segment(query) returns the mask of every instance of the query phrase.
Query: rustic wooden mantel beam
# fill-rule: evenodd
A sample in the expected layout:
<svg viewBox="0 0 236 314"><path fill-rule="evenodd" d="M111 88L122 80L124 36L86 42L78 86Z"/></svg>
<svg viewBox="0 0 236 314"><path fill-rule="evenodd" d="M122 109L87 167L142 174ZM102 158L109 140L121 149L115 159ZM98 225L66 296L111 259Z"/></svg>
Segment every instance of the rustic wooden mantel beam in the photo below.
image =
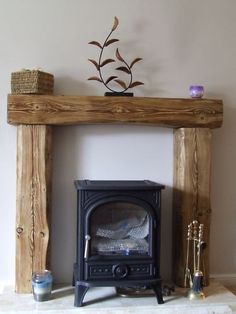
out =
<svg viewBox="0 0 236 314"><path fill-rule="evenodd" d="M216 128L221 126L223 118L223 105L221 100L199 99L154 98L142 97L120 97L86 96L67 96L45 95L8 95L8 123L13 124L34 124L65 125L88 124L127 124L125 123L155 125L173 128L188 127L197 127Z"/></svg>
<svg viewBox="0 0 236 314"><path fill-rule="evenodd" d="M48 246L50 229L48 225L50 212L51 160L51 125L107 124L142 124L168 127L174 129L174 158L173 201L175 237L174 244L174 276L177 284L183 285L186 250L186 235L187 225L195 218L205 225L205 238L208 243L210 231L210 191L211 129L221 127L223 119L223 104L221 100L198 99L178 99L134 97L110 97L76 96L34 95L8 95L8 123L18 125L17 160L17 188L16 241L16 291L20 293L30 292L32 272L39 269L45 269L47 265ZM207 281L209 274L208 265L208 257L209 253L208 248L205 253L205 277Z"/></svg>

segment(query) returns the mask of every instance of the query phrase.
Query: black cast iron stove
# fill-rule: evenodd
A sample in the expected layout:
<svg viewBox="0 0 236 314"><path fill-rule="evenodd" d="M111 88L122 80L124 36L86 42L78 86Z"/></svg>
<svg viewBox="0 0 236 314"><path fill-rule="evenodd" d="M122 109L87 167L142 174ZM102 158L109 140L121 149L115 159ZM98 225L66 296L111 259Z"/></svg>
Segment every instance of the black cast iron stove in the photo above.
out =
<svg viewBox="0 0 236 314"><path fill-rule="evenodd" d="M94 286L135 287L147 287L153 289L156 295L159 304L163 303L160 273L160 249L161 191L165 186L148 180L142 181L98 181L82 180L75 182L77 193L77 247L76 262L74 266L75 306L82 306L84 296L89 288Z"/></svg>

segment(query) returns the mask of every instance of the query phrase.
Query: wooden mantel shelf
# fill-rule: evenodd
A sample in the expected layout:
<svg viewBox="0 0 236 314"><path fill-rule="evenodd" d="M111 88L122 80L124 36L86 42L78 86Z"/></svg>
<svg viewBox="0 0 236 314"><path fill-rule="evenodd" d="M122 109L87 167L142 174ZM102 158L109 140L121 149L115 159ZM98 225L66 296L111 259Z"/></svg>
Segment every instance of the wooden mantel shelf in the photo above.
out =
<svg viewBox="0 0 236 314"><path fill-rule="evenodd" d="M129 97L62 96L51 95L8 95L8 123L17 125L17 184L16 227L16 292L23 293L31 291L31 280L33 272L48 267L50 228L51 204L50 206L52 171L51 163L52 157L52 133L53 125L100 124L147 124L174 128L173 212L174 216L173 225L174 267L175 281L179 286L183 285L186 255L186 244L187 226L192 220L197 220L204 225L204 240L209 244L211 210L210 197L211 147L212 129L222 126L223 116L223 104L221 100L199 99L192 99ZM204 273L207 284L209 277L209 245L204 252Z"/></svg>
<svg viewBox="0 0 236 314"><path fill-rule="evenodd" d="M93 96L68 96L46 95L8 95L8 123L13 124L32 124L55 125L95 124L118 124L125 123L158 125L172 128L189 127L199 127L216 128L222 126L223 114L223 105L221 100L200 99L160 98L136 97L115 97Z"/></svg>

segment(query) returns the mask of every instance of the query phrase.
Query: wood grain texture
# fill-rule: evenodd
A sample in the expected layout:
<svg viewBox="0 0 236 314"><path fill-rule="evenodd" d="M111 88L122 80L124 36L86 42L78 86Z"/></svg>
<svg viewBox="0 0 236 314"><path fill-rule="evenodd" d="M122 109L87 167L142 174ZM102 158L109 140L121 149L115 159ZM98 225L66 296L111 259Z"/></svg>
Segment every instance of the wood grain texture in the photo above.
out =
<svg viewBox="0 0 236 314"><path fill-rule="evenodd" d="M205 278L205 284L208 285L209 281L209 247L210 225L211 212L210 197L210 181L211 159L211 130L202 128L182 128L174 131L174 171L173 194L173 225L174 229L173 234L173 275L176 285L184 287L184 273L186 264L187 236L187 227L194 219L204 224L204 239L208 245L204 253L204 265L202 265Z"/></svg>
<svg viewBox="0 0 236 314"><path fill-rule="evenodd" d="M19 126L17 129L17 185L16 208L16 282L15 289L17 293L26 293L31 291L31 281L33 265L34 239L34 226L32 194L32 178L33 174L32 159L32 126Z"/></svg>
<svg viewBox="0 0 236 314"><path fill-rule="evenodd" d="M35 271L45 269L47 268L49 261L47 260L49 237L49 217L51 212L50 208L51 194L51 159L52 161L51 146L52 132L51 127L41 126L34 126L33 131L33 150L34 154L33 161L33 195L34 217L34 246L33 269Z"/></svg>
<svg viewBox="0 0 236 314"><path fill-rule="evenodd" d="M123 123L144 124L148 124L168 127L172 128L187 127L201 127L216 128L222 126L223 112L223 105L221 100L197 99L183 99L132 97L74 96L34 95L8 95L8 123L13 124L38 124L61 125L90 124L119 124Z"/></svg>
<svg viewBox="0 0 236 314"><path fill-rule="evenodd" d="M51 183L51 126L27 125L22 125L17 127L17 203L16 226L16 292L21 293L26 293L31 292L31 280L33 271L47 269L47 260L49 236L49 221L50 205Z"/></svg>

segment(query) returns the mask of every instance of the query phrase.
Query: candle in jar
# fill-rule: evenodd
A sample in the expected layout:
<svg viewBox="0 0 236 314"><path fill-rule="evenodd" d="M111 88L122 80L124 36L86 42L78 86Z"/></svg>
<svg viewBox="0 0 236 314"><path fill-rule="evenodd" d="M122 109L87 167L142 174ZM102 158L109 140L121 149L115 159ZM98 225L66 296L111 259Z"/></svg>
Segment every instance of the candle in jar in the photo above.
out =
<svg viewBox="0 0 236 314"><path fill-rule="evenodd" d="M202 98L204 93L204 87L200 85L191 85L189 88L189 93L192 98Z"/></svg>
<svg viewBox="0 0 236 314"><path fill-rule="evenodd" d="M37 301L45 301L50 299L52 287L52 276L50 271L48 270L43 270L45 271L40 271L33 273L32 280L32 284L34 299Z"/></svg>

